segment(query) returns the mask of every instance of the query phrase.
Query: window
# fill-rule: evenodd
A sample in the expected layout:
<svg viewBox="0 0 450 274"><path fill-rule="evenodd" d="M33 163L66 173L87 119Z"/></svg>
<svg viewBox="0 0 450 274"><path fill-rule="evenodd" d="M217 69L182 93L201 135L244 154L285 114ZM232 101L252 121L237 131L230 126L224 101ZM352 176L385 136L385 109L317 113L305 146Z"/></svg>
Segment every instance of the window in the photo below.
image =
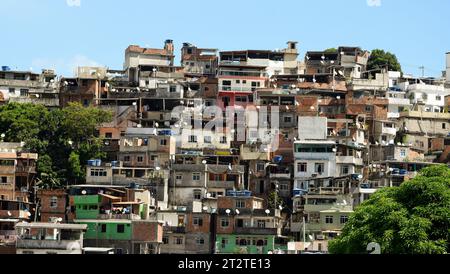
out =
<svg viewBox="0 0 450 274"><path fill-rule="evenodd" d="M303 172L301 173L307 172L307 163L298 163L297 166L297 172Z"/></svg>
<svg viewBox="0 0 450 274"><path fill-rule="evenodd" d="M326 216L325 220L326 222L326 224L333 224L333 216Z"/></svg>
<svg viewBox="0 0 450 274"><path fill-rule="evenodd" d="M175 244L178 245L183 245L183 238L181 237L176 237L175 240Z"/></svg>
<svg viewBox="0 0 450 274"><path fill-rule="evenodd" d="M144 160L143 156L138 156L137 158L137 162L142 163Z"/></svg>
<svg viewBox="0 0 450 274"><path fill-rule="evenodd" d="M220 136L220 143L222 144L226 144L227 142L227 137L226 136L222 136L221 138Z"/></svg>
<svg viewBox="0 0 450 274"><path fill-rule="evenodd" d="M192 176L192 180L195 181L200 181L201 177L200 173L193 173Z"/></svg>
<svg viewBox="0 0 450 274"><path fill-rule="evenodd" d="M175 86L170 86L170 93L175 93L177 91L177 87Z"/></svg>
<svg viewBox="0 0 450 274"><path fill-rule="evenodd" d="M161 139L160 141L160 145L163 146L167 146L167 139Z"/></svg>
<svg viewBox="0 0 450 274"><path fill-rule="evenodd" d="M151 161L157 161L158 160L158 156L156 155L151 155Z"/></svg>
<svg viewBox="0 0 450 274"><path fill-rule="evenodd" d="M288 116L285 116L284 118L284 122L287 123L291 123L292 121L292 117Z"/></svg>
<svg viewBox="0 0 450 274"><path fill-rule="evenodd" d="M118 225L117 226L117 233L124 233L125 231L125 225L124 224L120 224Z"/></svg>
<svg viewBox="0 0 450 274"><path fill-rule="evenodd" d="M245 208L245 201L243 200L237 200L235 203L235 207L238 208Z"/></svg>
<svg viewBox="0 0 450 274"><path fill-rule="evenodd" d="M340 224L344 224L348 222L348 216L344 215L343 215L341 216L340 217Z"/></svg>
<svg viewBox="0 0 450 274"><path fill-rule="evenodd" d="M402 157L406 157L406 150L405 149L401 149L400 152L400 156Z"/></svg>
<svg viewBox="0 0 450 274"><path fill-rule="evenodd" d="M365 112L371 112L372 110L372 106L366 106L365 108Z"/></svg>
<svg viewBox="0 0 450 274"><path fill-rule="evenodd" d="M105 133L105 138L110 139L112 139L112 133Z"/></svg>
<svg viewBox="0 0 450 274"><path fill-rule="evenodd" d="M7 177L3 177L5 176L1 177L0 178L0 183L3 184L7 184Z"/></svg>
<svg viewBox="0 0 450 274"><path fill-rule="evenodd" d="M106 170L100 169L91 169L91 174L90 172L91 177L106 177L107 175L107 174Z"/></svg>
<svg viewBox="0 0 450 274"><path fill-rule="evenodd" d="M342 165L342 174L344 175L349 174L350 170L350 167L348 165L344 165L343 167Z"/></svg>
<svg viewBox="0 0 450 274"><path fill-rule="evenodd" d="M229 224L229 219L225 218L223 219L221 219L221 227L224 228L228 228L230 223Z"/></svg>
<svg viewBox="0 0 450 274"><path fill-rule="evenodd" d="M204 143L209 144L213 143L212 142L212 137L210 136L204 136Z"/></svg>
<svg viewBox="0 0 450 274"><path fill-rule="evenodd" d="M442 97L440 96L436 96L436 101L438 101L442 100Z"/></svg>
<svg viewBox="0 0 450 274"><path fill-rule="evenodd" d="M259 183L259 192L260 194L264 194L265 192L265 182L264 180L260 180Z"/></svg>
<svg viewBox="0 0 450 274"><path fill-rule="evenodd" d="M9 93L15 93L15 88L9 88Z"/></svg>
<svg viewBox="0 0 450 274"><path fill-rule="evenodd" d="M246 103L247 101L247 97L245 96L236 96L235 101L237 102L241 102Z"/></svg>
<svg viewBox="0 0 450 274"><path fill-rule="evenodd" d="M197 136L193 135L190 135L189 138L189 143L197 143Z"/></svg>
<svg viewBox="0 0 450 274"><path fill-rule="evenodd" d="M101 224L101 233L106 233L107 228L106 224Z"/></svg>
<svg viewBox="0 0 450 274"><path fill-rule="evenodd" d="M236 84L240 84L240 80L236 80Z"/></svg>
<svg viewBox="0 0 450 274"><path fill-rule="evenodd" d="M196 226L203 226L203 219L199 217L194 217L193 220L193 225Z"/></svg>
<svg viewBox="0 0 450 274"><path fill-rule="evenodd" d="M124 156L124 162L130 162L130 156Z"/></svg>
<svg viewBox="0 0 450 274"><path fill-rule="evenodd" d="M57 208L57 204L58 198L56 196L52 196L54 197L51 197L50 202L50 207L53 208Z"/></svg>
<svg viewBox="0 0 450 274"><path fill-rule="evenodd" d="M316 163L315 166L315 172L319 174L323 174L325 169L324 167L324 163Z"/></svg>
<svg viewBox="0 0 450 274"><path fill-rule="evenodd" d="M176 179L177 181L181 181L183 179L183 175L181 174L176 174Z"/></svg>
<svg viewBox="0 0 450 274"><path fill-rule="evenodd" d="M205 243L205 242L204 238L196 238L196 241L197 245L204 245Z"/></svg>
<svg viewBox="0 0 450 274"><path fill-rule="evenodd" d="M265 228L266 226L266 222L263 220L258 220L257 223L257 227L260 228Z"/></svg>
<svg viewBox="0 0 450 274"><path fill-rule="evenodd" d="M201 196L201 190L194 190L194 199L197 200L201 200L202 196L201 198L202 194Z"/></svg>
<svg viewBox="0 0 450 274"><path fill-rule="evenodd" d="M20 96L28 96L29 94L29 90L27 89L20 89Z"/></svg>
<svg viewBox="0 0 450 274"><path fill-rule="evenodd" d="M257 163L256 168L258 173L259 172L264 172L265 170L265 163Z"/></svg>
<svg viewBox="0 0 450 274"><path fill-rule="evenodd" d="M442 123L442 129L446 129L446 123Z"/></svg>
<svg viewBox="0 0 450 274"><path fill-rule="evenodd" d="M163 236L163 244L168 244L169 242L169 237L167 236Z"/></svg>
<svg viewBox="0 0 450 274"><path fill-rule="evenodd" d="M222 248L225 248L228 244L228 239L227 238L223 238L221 242L222 246Z"/></svg>

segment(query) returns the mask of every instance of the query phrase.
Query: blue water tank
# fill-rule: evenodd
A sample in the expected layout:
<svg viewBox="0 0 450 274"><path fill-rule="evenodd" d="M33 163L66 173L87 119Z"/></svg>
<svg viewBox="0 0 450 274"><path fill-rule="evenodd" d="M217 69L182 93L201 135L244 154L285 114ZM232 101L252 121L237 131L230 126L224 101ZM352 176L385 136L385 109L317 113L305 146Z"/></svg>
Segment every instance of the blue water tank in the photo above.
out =
<svg viewBox="0 0 450 274"><path fill-rule="evenodd" d="M2 66L2 71L11 71L11 68L8 66Z"/></svg>
<svg viewBox="0 0 450 274"><path fill-rule="evenodd" d="M88 166L95 166L96 163L95 160L88 160L87 162Z"/></svg>
<svg viewBox="0 0 450 274"><path fill-rule="evenodd" d="M100 167L102 163L103 162L99 159L96 159L95 161L95 165L98 167Z"/></svg>
<svg viewBox="0 0 450 274"><path fill-rule="evenodd" d="M112 161L111 164L112 167L118 167L119 166L119 162L117 161Z"/></svg>
<svg viewBox="0 0 450 274"><path fill-rule="evenodd" d="M277 163L281 163L283 159L283 156L279 155L278 155L274 157L273 162L279 164Z"/></svg>

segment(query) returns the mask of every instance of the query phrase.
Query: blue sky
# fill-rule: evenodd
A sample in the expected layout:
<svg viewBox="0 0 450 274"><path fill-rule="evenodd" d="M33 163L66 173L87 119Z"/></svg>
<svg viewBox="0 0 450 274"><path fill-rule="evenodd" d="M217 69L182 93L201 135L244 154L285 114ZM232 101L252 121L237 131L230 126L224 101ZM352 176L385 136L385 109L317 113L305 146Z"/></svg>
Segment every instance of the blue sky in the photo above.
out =
<svg viewBox="0 0 450 274"><path fill-rule="evenodd" d="M380 47L396 54L403 66L405 72L420 75L419 66L424 65L426 76L439 76L441 71L445 69L445 53L450 51L450 36L448 32L450 24L450 1L442 0L260 0L192 0L188 1L102 0L0 0L0 17L3 27L0 33L0 65L8 65L13 68L38 71L42 68L56 68L58 74L71 75L75 65L103 65L116 69L122 68L125 48L130 44L153 47L162 47L164 40L169 38L175 40L177 56L182 42L191 42L200 47L210 47L222 50L247 49L283 49L288 40L298 40L302 59L306 50L320 50L341 45L358 46L368 50Z"/></svg>

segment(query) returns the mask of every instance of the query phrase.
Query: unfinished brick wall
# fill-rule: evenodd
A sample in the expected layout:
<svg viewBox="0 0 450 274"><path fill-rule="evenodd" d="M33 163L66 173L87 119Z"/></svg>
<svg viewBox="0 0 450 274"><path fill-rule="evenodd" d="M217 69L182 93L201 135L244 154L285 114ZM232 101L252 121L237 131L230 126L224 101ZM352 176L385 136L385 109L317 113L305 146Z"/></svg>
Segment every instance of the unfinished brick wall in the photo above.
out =
<svg viewBox="0 0 450 274"><path fill-rule="evenodd" d="M56 190L39 190L37 194L38 199L40 199L40 214L41 212L40 218L42 222L49 222L51 217L62 218L64 223L66 220L66 209L67 205L66 201L67 195L66 191L62 189ZM52 198L55 197L56 204L52 204Z"/></svg>
<svg viewBox="0 0 450 274"><path fill-rule="evenodd" d="M162 242L162 234L163 236L162 224L161 224L157 222L139 221L134 221L132 224L132 233L133 241L157 242Z"/></svg>

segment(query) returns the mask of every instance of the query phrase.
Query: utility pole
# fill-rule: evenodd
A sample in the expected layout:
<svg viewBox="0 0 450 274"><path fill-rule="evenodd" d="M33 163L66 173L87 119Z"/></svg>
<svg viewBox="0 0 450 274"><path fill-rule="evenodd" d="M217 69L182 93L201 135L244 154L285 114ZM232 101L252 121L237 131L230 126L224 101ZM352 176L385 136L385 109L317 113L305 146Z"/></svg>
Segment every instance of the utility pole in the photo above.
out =
<svg viewBox="0 0 450 274"><path fill-rule="evenodd" d="M422 78L426 77L425 76L425 67L424 66L420 66L419 68L422 72Z"/></svg>

